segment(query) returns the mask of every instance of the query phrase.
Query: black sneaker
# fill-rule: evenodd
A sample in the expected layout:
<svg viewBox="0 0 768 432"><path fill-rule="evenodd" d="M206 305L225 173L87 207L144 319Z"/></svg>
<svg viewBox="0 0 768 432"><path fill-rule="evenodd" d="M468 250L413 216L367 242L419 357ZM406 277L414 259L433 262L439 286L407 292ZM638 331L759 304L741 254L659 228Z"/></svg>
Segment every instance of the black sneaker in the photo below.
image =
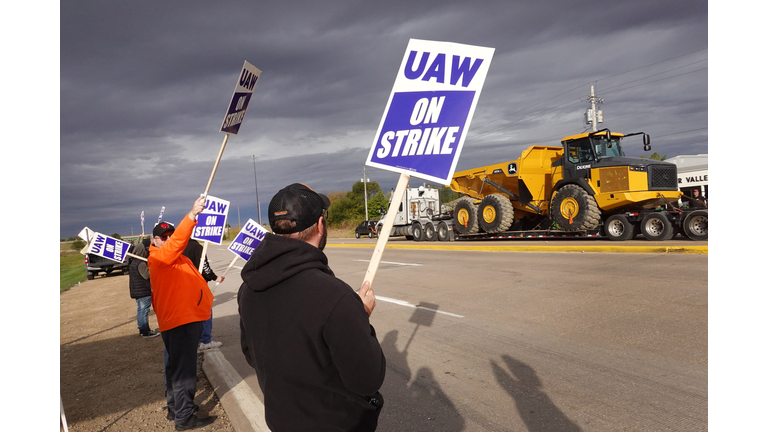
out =
<svg viewBox="0 0 768 432"><path fill-rule="evenodd" d="M175 413L170 411L166 405L166 409L168 410L167 416L167 420L172 421L176 420L175 419ZM193 414L198 412L199 411L199 407L198 405L194 405L193 408Z"/></svg>
<svg viewBox="0 0 768 432"><path fill-rule="evenodd" d="M215 416L199 417L195 415L192 415L185 425L175 425L175 429L178 431L184 431L204 427L211 424L215 421L217 417Z"/></svg>
<svg viewBox="0 0 768 432"><path fill-rule="evenodd" d="M157 330L151 330L149 331L144 333L140 333L143 338L152 338L158 336L160 336L161 333L156 331Z"/></svg>

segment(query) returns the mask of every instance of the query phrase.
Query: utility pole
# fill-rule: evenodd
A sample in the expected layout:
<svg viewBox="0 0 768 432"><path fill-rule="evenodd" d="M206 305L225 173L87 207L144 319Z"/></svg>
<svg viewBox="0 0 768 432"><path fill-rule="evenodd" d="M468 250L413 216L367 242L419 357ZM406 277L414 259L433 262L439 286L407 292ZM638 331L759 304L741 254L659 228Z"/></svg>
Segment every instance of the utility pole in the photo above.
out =
<svg viewBox="0 0 768 432"><path fill-rule="evenodd" d="M368 214L367 199L367 184L368 178L367 180L366 170L365 165L362 171L363 173L363 179L360 180L364 183L364 192L365 212L366 216L365 221L369 220Z"/></svg>
<svg viewBox="0 0 768 432"><path fill-rule="evenodd" d="M603 99L595 95L594 85L591 85L591 92L589 98L589 102L591 106L585 115L586 123L591 124L593 133L598 130L597 123L603 123L603 114L602 110L598 110L597 104L605 103Z"/></svg>
<svg viewBox="0 0 768 432"><path fill-rule="evenodd" d="M256 194L258 213L258 219L260 226L261 224L262 226L260 205L258 193L258 188L256 176L256 172L255 155L253 155L254 172L254 176L256 189Z"/></svg>

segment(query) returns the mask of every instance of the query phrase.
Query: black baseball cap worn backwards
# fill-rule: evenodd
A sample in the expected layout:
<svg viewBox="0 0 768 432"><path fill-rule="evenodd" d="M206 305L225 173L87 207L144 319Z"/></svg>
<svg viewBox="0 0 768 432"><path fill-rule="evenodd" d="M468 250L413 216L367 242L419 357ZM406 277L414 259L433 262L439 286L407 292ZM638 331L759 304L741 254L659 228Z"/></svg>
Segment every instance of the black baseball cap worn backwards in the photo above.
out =
<svg viewBox="0 0 768 432"><path fill-rule="evenodd" d="M154 228L152 232L153 236L154 237L158 237L160 236L167 231L175 231L175 229L174 225L170 223L165 221L160 221Z"/></svg>
<svg viewBox="0 0 768 432"><path fill-rule="evenodd" d="M280 234L289 234L303 231L308 228L317 223L318 219L330 205L330 201L326 195L317 193L307 186L299 183L294 183L280 190L272 199L269 205L268 211L268 215L270 226L275 233ZM275 229L274 223L279 220L288 220L295 221L296 225L293 229L287 230L281 230Z"/></svg>

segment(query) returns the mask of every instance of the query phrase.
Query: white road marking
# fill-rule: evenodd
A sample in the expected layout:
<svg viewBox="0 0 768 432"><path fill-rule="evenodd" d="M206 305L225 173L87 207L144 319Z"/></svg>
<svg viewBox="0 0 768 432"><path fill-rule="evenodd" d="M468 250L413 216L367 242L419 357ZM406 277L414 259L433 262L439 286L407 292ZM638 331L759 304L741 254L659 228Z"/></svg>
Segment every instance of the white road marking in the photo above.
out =
<svg viewBox="0 0 768 432"><path fill-rule="evenodd" d="M423 266L422 264L410 263L400 263L396 262L380 261L380 263L381 263L406 266ZM370 260L354 260L352 261L366 262L370 262Z"/></svg>
<svg viewBox="0 0 768 432"><path fill-rule="evenodd" d="M415 305L410 303L406 301L394 299L377 295L375 300L380 300L386 302L412 308L418 308L442 314L459 318L464 318L464 316L434 309L424 307L419 305Z"/></svg>

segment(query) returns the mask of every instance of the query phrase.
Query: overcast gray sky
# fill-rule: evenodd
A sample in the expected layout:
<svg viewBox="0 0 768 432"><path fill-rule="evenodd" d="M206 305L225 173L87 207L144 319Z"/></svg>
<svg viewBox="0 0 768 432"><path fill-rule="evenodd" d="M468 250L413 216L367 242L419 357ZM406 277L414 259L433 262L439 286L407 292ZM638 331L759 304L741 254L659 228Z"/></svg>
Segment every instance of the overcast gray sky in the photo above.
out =
<svg viewBox="0 0 768 432"><path fill-rule="evenodd" d="M621 132L644 131L652 136L653 150L667 156L708 153L708 3L699 0L663 1L452 1L319 2L286 0L279 2L127 2L77 1L60 3L60 237L75 236L85 226L102 233L140 234L140 212L146 211L145 229L149 232L164 205L166 219L176 224L205 189L224 136L219 130L244 59L263 70L239 134L230 137L209 194L231 201L230 223L257 218L254 155L263 222L269 201L278 189L293 182L303 182L322 192L345 191L358 181L410 38L492 47L496 51L456 170L516 159L531 144L558 145L561 137L585 131L584 115L591 83L604 101L605 127ZM394 187L399 174L369 168L369 177L387 190ZM642 155L642 145L637 141L627 149L630 155Z"/></svg>

